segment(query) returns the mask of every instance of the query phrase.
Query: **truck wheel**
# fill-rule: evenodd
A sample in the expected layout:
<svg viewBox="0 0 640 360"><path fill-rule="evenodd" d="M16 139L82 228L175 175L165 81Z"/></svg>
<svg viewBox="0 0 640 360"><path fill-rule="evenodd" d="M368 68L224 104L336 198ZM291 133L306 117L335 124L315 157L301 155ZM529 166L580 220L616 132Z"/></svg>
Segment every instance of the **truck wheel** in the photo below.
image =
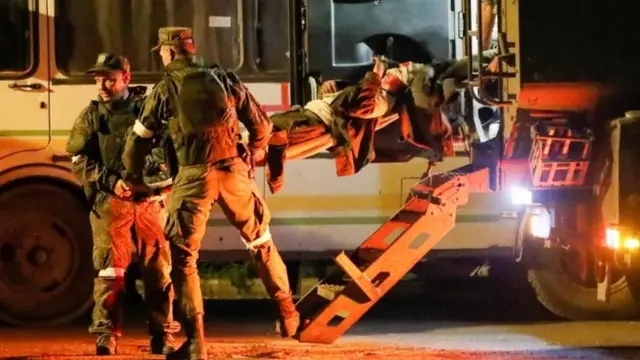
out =
<svg viewBox="0 0 640 360"><path fill-rule="evenodd" d="M634 297L634 287L630 285L627 278L621 274L614 274L610 300L607 304L597 299L597 289L595 279L583 281L579 275L578 268L575 261L576 255L565 249L530 249L529 256L525 250L526 257L535 256L535 265L529 266L527 275L528 281L536 294L538 301L551 312L564 319L571 320L627 320L637 318L640 313L640 309Z"/></svg>
<svg viewBox="0 0 640 360"><path fill-rule="evenodd" d="M92 302L93 273L91 232L86 204L78 197L61 187L42 183L24 184L8 190L0 195L0 279L0 319L12 324L22 326L44 326L61 324L71 322L87 311Z"/></svg>

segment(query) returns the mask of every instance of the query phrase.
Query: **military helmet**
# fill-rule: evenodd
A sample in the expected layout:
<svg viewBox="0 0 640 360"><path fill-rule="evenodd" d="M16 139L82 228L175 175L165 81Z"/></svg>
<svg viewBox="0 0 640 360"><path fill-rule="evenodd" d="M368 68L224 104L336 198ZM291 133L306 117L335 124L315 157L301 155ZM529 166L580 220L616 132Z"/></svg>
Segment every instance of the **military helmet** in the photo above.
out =
<svg viewBox="0 0 640 360"><path fill-rule="evenodd" d="M164 27L158 29L158 44L150 50L153 51L158 51L162 45L171 46L180 49L192 54L196 53L196 47L192 29L187 27Z"/></svg>

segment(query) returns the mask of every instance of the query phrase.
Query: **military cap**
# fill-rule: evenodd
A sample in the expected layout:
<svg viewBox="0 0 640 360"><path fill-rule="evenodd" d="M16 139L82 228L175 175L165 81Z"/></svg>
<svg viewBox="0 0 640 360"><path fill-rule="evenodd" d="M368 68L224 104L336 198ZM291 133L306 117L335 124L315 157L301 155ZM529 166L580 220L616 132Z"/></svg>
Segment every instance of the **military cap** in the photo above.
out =
<svg viewBox="0 0 640 360"><path fill-rule="evenodd" d="M130 72L130 65L129 61L126 57L122 56L118 56L113 54L107 53L102 53L98 55L96 62L93 67L86 71L87 74L94 74L100 72L113 71L117 71Z"/></svg>
<svg viewBox="0 0 640 360"><path fill-rule="evenodd" d="M185 50L194 54L196 50L195 42L193 38L193 33L191 28L185 27L164 27L158 29L158 44L150 51L157 51L162 45L173 46Z"/></svg>

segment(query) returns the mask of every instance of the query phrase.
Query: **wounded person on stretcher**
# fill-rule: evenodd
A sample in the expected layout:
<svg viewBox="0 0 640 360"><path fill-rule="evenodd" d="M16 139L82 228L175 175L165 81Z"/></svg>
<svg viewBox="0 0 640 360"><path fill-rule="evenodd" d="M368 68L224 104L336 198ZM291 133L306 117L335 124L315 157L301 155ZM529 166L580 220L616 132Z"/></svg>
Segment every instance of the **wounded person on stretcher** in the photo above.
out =
<svg viewBox="0 0 640 360"><path fill-rule="evenodd" d="M331 151L335 158L337 176L345 176L355 174L375 158L373 143L375 132L393 122L398 122L403 139L415 146L433 151L435 161L444 153L443 138L451 133L451 127L438 109L441 97L424 91L421 84L419 91L405 91L412 88L412 82L424 84L429 77L433 77L433 69L428 65L406 63L385 72L385 64L383 60L375 59L373 68L357 83L335 92L322 94L322 98L308 102L303 108L297 108L271 116L274 125L267 156L267 178L271 192L275 193L283 187L284 164L286 159L301 159L327 149ZM421 92L424 99L411 94ZM427 131L415 131L426 127Z"/></svg>
<svg viewBox="0 0 640 360"><path fill-rule="evenodd" d="M286 159L301 159L325 150L331 151L335 158L337 176L354 175L375 158L374 145L375 132L393 123L399 128L402 140L426 151L429 161L439 161L453 152L450 136L453 131L441 107L445 98L452 97L452 91L435 84L435 80L440 74L451 73L453 62L436 65L428 64L404 63L393 69L385 70L386 65L384 60L376 58L372 69L359 82L340 89L323 87L319 99L311 101L302 107L271 116L274 126L267 155L267 179L271 193L279 191L283 186L284 164Z"/></svg>

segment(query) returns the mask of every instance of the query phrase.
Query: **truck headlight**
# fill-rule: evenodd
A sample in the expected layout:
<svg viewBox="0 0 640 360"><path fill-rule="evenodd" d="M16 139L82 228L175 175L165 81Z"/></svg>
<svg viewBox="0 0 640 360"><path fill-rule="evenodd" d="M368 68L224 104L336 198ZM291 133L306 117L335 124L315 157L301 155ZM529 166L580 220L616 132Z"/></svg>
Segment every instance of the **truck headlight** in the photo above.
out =
<svg viewBox="0 0 640 360"><path fill-rule="evenodd" d="M511 189L511 199L513 204L520 205L528 205L533 203L533 196L531 191L525 188L516 186Z"/></svg>
<svg viewBox="0 0 640 360"><path fill-rule="evenodd" d="M634 250L639 248L640 246L640 239L636 238L627 238L624 243L624 247L629 250Z"/></svg>
<svg viewBox="0 0 640 360"><path fill-rule="evenodd" d="M616 227L608 227L605 234L606 240L606 246L611 249L618 250L635 250L640 248L640 239L633 234L629 234L629 232L622 231Z"/></svg>
<svg viewBox="0 0 640 360"><path fill-rule="evenodd" d="M530 235L536 238L546 239L549 238L551 231L551 216L547 209L543 207L537 207L530 212L529 224L529 228L528 228Z"/></svg>
<svg viewBox="0 0 640 360"><path fill-rule="evenodd" d="M606 243L607 247L614 249L618 249L620 246L620 230L615 228L608 228L607 227L605 237L606 235Z"/></svg>

